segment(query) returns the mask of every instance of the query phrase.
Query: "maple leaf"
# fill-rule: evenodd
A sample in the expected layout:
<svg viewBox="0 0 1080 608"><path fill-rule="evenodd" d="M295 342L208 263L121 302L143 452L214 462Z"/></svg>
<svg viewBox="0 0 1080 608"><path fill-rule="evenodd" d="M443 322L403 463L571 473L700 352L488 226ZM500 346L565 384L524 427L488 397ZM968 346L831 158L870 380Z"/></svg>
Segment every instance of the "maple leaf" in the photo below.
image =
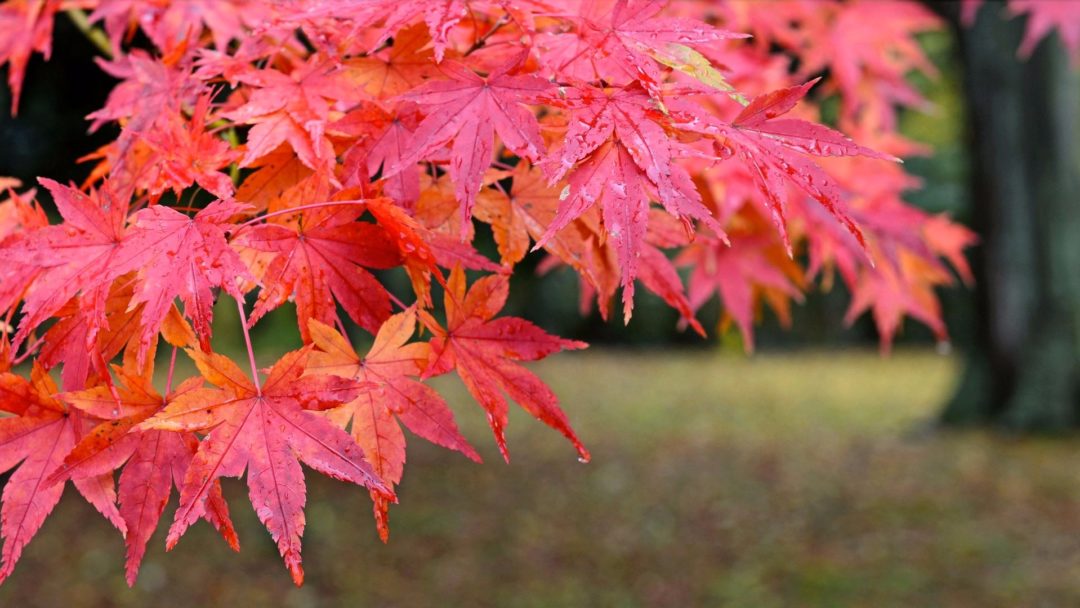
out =
<svg viewBox="0 0 1080 608"><path fill-rule="evenodd" d="M106 72L122 81L110 93L103 108L90 114L88 118L92 119L90 130L95 131L108 121L122 122L127 133L140 134L145 132L169 111L194 100L196 93L201 89L192 80L189 72L155 58L144 50L134 49L129 53L121 55L108 62L99 60L98 65Z"/></svg>
<svg viewBox="0 0 1080 608"><path fill-rule="evenodd" d="M13 0L0 5L0 65L8 64L8 82L12 99L12 116L17 113L26 66L31 55L35 52L42 53L47 60L51 52L51 41L54 15L61 7L61 0Z"/></svg>
<svg viewBox="0 0 1080 608"><path fill-rule="evenodd" d="M371 27L381 23L380 27L376 28L372 37L375 45L380 45L390 37L396 38L404 28L407 33L413 30L405 27L419 18L427 24L436 62L442 62L449 44L449 33L468 13L466 2L462 0L414 0L406 3L395 0L318 0L305 12L305 17L329 17L352 20L357 29Z"/></svg>
<svg viewBox="0 0 1080 608"><path fill-rule="evenodd" d="M628 322L633 310L634 284L638 271L640 246L645 238L649 201L645 185L646 177L630 156L626 148L616 143L606 143L570 176L567 188L570 194L561 206L558 213L534 248L544 246L555 232L597 202L601 205L605 233L612 241L617 254L623 292L624 321Z"/></svg>
<svg viewBox="0 0 1080 608"><path fill-rule="evenodd" d="M523 259L529 250L530 238L524 214L509 195L500 190L484 189L479 194L474 211L475 218L491 226L501 262L505 266L512 266Z"/></svg>
<svg viewBox="0 0 1080 608"><path fill-rule="evenodd" d="M968 228L952 222L945 215L935 215L926 220L923 227L923 236L929 248L949 261L966 285L974 284L974 275L963 253L964 250L973 246L979 242L978 236Z"/></svg>
<svg viewBox="0 0 1080 608"><path fill-rule="evenodd" d="M123 367L113 367L120 381L113 387L101 385L82 391L61 394L60 398L72 407L102 421L84 436L64 458L60 467L46 480L46 484L57 483L69 478L75 480L108 474L123 467L119 482L119 513L126 525L126 575L129 586L134 585L146 547L168 502L173 484L179 489L200 441L195 434L141 429L136 426L182 395L201 388L202 377L189 378L163 396L152 387L153 357L144 365L139 367L134 356L126 353ZM239 550L239 545L219 483L215 481L207 496L207 508L203 516L215 527L234 550Z"/></svg>
<svg viewBox="0 0 1080 608"><path fill-rule="evenodd" d="M789 260L776 255L775 242L762 235L734 237L730 246L711 239L703 239L682 253L679 259L680 264L691 266L688 297L691 307L697 311L715 293L719 295L725 314L735 322L742 334L744 347L748 353L754 349L753 324L759 298L770 293L780 296L768 299L782 318L786 318L785 298L801 301L803 296L793 279L798 277L798 270Z"/></svg>
<svg viewBox="0 0 1080 608"><path fill-rule="evenodd" d="M342 164L346 175L356 177L347 181L345 186L358 185L366 182L380 172L402 164L403 160L409 155L415 131L421 120L416 104L401 101L390 113L373 104L364 104L334 125L334 131L350 131L360 136L359 140L345 152ZM412 209L420 194L420 170L415 163L403 165L402 170L382 178L384 194L406 209Z"/></svg>
<svg viewBox="0 0 1080 608"><path fill-rule="evenodd" d="M421 306L431 306L430 279L433 273L438 275L436 254L429 242L431 238L430 232L405 211L387 199L377 198L366 201L366 208L374 217L379 225L383 227L387 236L397 247L403 261L403 266L411 281L417 300Z"/></svg>
<svg viewBox="0 0 1080 608"><path fill-rule="evenodd" d="M695 317L693 308L686 294L681 280L673 264L659 248L648 245L644 245L641 250L641 261L639 279L650 290L679 312L682 318L682 322L688 325L702 337L706 337L705 330Z"/></svg>
<svg viewBox="0 0 1080 608"><path fill-rule="evenodd" d="M8 178L0 178L9 195L8 199L0 203L0 258L4 263L0 265L0 310L8 310L23 294L24 290L38 273L38 267L20 253L30 250L27 242L33 232L48 225L48 219L41 207L33 203L33 191L22 194L17 194L11 190L19 185L19 181ZM5 251L17 252L11 255Z"/></svg>
<svg viewBox="0 0 1080 608"><path fill-rule="evenodd" d="M38 269L26 295L23 319L16 337L16 344L81 291L84 296L83 305L94 315L96 327L102 323L108 283L125 272L117 264L120 242L124 238L127 201L118 200L106 189L85 194L76 189L42 177L41 182L51 194L57 209L64 220L62 224L44 227L30 233L27 238L0 249L0 257L13 261L16 266L29 266Z"/></svg>
<svg viewBox="0 0 1080 608"><path fill-rule="evenodd" d="M829 71L832 86L839 90L841 121L862 122L876 114L888 117L887 131L895 131L896 105L926 109L930 106L918 90L906 79L910 72L918 71L934 78L938 72L927 56L915 34L942 29L942 21L926 4L915 2L885 2L853 0L831 3L820 8L812 4L797 23L802 35L793 51L799 55L802 63L798 74L803 77Z"/></svg>
<svg viewBox="0 0 1080 608"><path fill-rule="evenodd" d="M283 209L289 206L289 202L297 199L300 195L298 191L313 177L314 171L302 163L288 146L282 145L272 152L262 157L250 166L255 169L237 188L235 195L236 201L249 204L254 212Z"/></svg>
<svg viewBox="0 0 1080 608"><path fill-rule="evenodd" d="M618 257L623 289L624 317L628 322L633 308L634 281L637 277L640 247L646 236L649 206L648 190L654 189L661 203L669 213L685 222L688 230L691 218L702 221L718 234L723 234L722 228L705 206L687 171L674 162L682 146L668 136L661 125L652 119L657 112L651 99L638 87L632 86L607 95L579 88L573 96L567 95L568 103L576 107L563 147L543 162L552 183L570 173L558 213L534 248L542 247L556 233L595 204L600 203L606 233L614 242Z"/></svg>
<svg viewBox="0 0 1080 608"><path fill-rule="evenodd" d="M401 262L399 250L379 225L355 221L363 211L362 206L343 205L339 207L308 210L300 218L295 228L275 223L265 223L246 230L237 237L238 242L257 250L276 253L262 276L263 287L249 322L253 324L267 312L279 306L294 295L301 332L305 341L310 340L306 320L312 318L331 324L338 320L335 298L356 323L374 334L390 314L390 300L388 292L374 276L363 268L392 268Z"/></svg>
<svg viewBox="0 0 1080 608"><path fill-rule="evenodd" d="M238 279L252 279L246 267L226 240L226 230L232 228L229 219L249 209L235 202L215 201L191 217L167 207L156 205L140 211L133 216L133 228L124 239L112 267L122 273L137 270L138 284L131 304L144 303L139 351L144 354L175 299L179 297L185 306L185 312L192 320L205 350L209 350L214 289L219 287L235 297L241 297Z"/></svg>
<svg viewBox="0 0 1080 608"><path fill-rule="evenodd" d="M361 388L355 382L329 376L301 376L309 348L288 353L269 369L265 384L247 378L235 363L221 355L187 349L205 379L221 388L192 390L180 396L161 411L140 424L140 428L173 431L209 431L200 444L183 481L179 506L166 541L171 549L189 526L205 513L207 497L220 477L240 477L246 468L250 499L261 522L268 528L297 586L302 583L301 540L305 525L303 510L306 499L304 477L298 459L325 475L367 487L388 500L396 500L391 490L380 480L350 436L325 419L304 409L327 409L352 400Z"/></svg>
<svg viewBox="0 0 1080 608"><path fill-rule="evenodd" d="M894 337L899 330L905 315L909 315L923 322L932 330L939 341L948 341L948 334L941 315L940 304L933 292L935 286L949 283L949 279L942 271L910 253L904 253L898 264L881 264L877 268L864 270L854 288L850 305L845 317L845 322L850 325L864 312L870 309L881 339L881 350L887 353L891 348Z"/></svg>
<svg viewBox="0 0 1080 608"><path fill-rule="evenodd" d="M509 195L493 190L484 190L478 200L476 214L479 219L491 225L504 264L512 265L521 259L528 247L530 235L534 241L540 242L557 215L560 204L560 191L548 185L541 171L528 163L519 163L511 174L512 183ZM594 211L586 212L541 243L543 249L574 269L596 291L602 317L607 320L609 300L619 285L618 269L612 250L605 245L599 214Z"/></svg>
<svg viewBox="0 0 1080 608"><path fill-rule="evenodd" d="M456 186L456 196L462 207L462 218L469 219L486 169L490 165L494 151L494 134L498 134L506 147L522 158L536 161L545 149L536 118L523 104L536 101L552 87L547 81L532 75L509 75L520 63L521 57L516 57L494 69L487 77L481 77L462 64L452 61L445 62L439 67L448 80L432 80L404 94L400 98L417 103L428 114L413 133L411 153L384 172L391 175L401 171L443 146L452 140L449 173Z"/></svg>
<svg viewBox="0 0 1080 608"><path fill-rule="evenodd" d="M730 124L713 118L701 120L699 115L676 123L681 127L719 136L720 159L735 155L746 165L766 200L773 222L790 254L791 246L788 234L784 184L791 182L823 206L865 247L865 240L861 230L848 215L838 185L822 168L802 155L827 156L865 156L876 159L899 161L894 157L879 153L859 145L840 133L824 126L801 120L776 118L790 112L818 80L814 80L804 84L771 92L754 98Z"/></svg>
<svg viewBox="0 0 1080 608"><path fill-rule="evenodd" d="M39 365L34 365L30 381L8 372L0 374L0 410L13 415L0 419L0 471L7 471L18 465L4 486L0 511L0 534L5 540L0 559L0 583L10 576L23 551L60 499L65 484L46 484L46 477L60 465L63 459L87 429L87 420L77 411L70 410L52 396L59 392L54 382ZM75 488L122 533L126 535L126 526L115 505L116 498L112 477L106 475L83 478L74 481Z"/></svg>
<svg viewBox="0 0 1080 608"><path fill-rule="evenodd" d="M138 329L141 310L140 306L129 307L134 287L134 281L123 279L114 283L105 302L101 317L90 307L84 306L81 297L76 297L55 313L56 320L44 334L42 346L36 360L48 370L63 362L61 378L64 390L78 390L84 388L91 371L101 374L107 373L105 362L116 356L125 346Z"/></svg>
<svg viewBox="0 0 1080 608"><path fill-rule="evenodd" d="M15 191L22 186L21 180L14 178L0 176L0 191L7 194L8 198L0 202L0 242L24 230L46 226L49 221L41 208L33 203L33 190L22 195Z"/></svg>
<svg viewBox="0 0 1080 608"><path fill-rule="evenodd" d="M1015 15L1027 15L1028 19L1025 34L1017 53L1022 58L1029 58L1039 42L1056 28L1063 44L1073 57L1074 64L1080 62L1080 7L1076 3L1041 0L1010 0L1008 7L1010 12Z"/></svg>
<svg viewBox="0 0 1080 608"><path fill-rule="evenodd" d="M104 21L106 30L114 48L120 48L121 39L129 35L131 24L137 24L147 36L163 53L168 54L199 39L205 27L210 32L214 47L224 49L232 39L239 38L245 34L244 22L254 23L269 16L263 13L266 8L263 3L246 0L186 0L163 3L157 0L110 0L100 3L90 17L91 22Z"/></svg>
<svg viewBox="0 0 1080 608"><path fill-rule="evenodd" d="M432 62L433 53L429 47L431 40L422 24L416 24L396 32L388 48L362 57L350 59L346 62L355 78L366 93L376 98L386 99L403 93L438 73Z"/></svg>
<svg viewBox="0 0 1080 608"><path fill-rule="evenodd" d="M245 103L233 110L222 113L223 117L240 123L253 125L247 136L247 150L240 162L240 166L248 166L283 143L288 143L302 162L317 172L332 173L335 157L332 145L324 134L330 114L330 100L360 102L362 94L353 85L348 69L315 54L305 62L287 74L275 69L249 70L236 76L237 80L253 87Z"/></svg>
<svg viewBox="0 0 1080 608"><path fill-rule="evenodd" d="M329 374L353 379L374 386L348 403L327 412L328 416L343 428L351 422L351 433L380 478L392 487L400 482L405 460L405 438L397 420L414 433L435 444L460 452L478 463L481 458L459 431L452 412L442 397L433 389L417 380L429 358L430 346L423 342L406 343L415 334L416 312L411 308L389 318L380 329L371 348L363 358L359 357L346 338L332 328L314 319L310 321L309 331L318 350L309 355L308 373ZM388 537L388 500L372 491L377 528L383 541Z"/></svg>
<svg viewBox="0 0 1080 608"><path fill-rule="evenodd" d="M698 45L734 38L743 38L747 35L724 31L699 20L673 17L658 17L667 0L607 0L596 2L581 2L577 33L556 35L554 45L556 70L578 78L611 81L618 78L621 83L639 81L651 94L656 94L664 76L656 61L669 65L685 65L691 54L697 54L689 45Z"/></svg>
<svg viewBox="0 0 1080 608"><path fill-rule="evenodd" d="M530 322L515 317L493 318L503 307L508 294L508 278L499 274L478 279L467 292L464 270L455 266L447 282L444 304L447 317L445 329L427 313L421 310L420 317L434 336L431 342L431 362L424 372L425 378L455 370L473 397L484 408L503 458L510 461L505 439L508 409L503 391L532 415L560 432L571 441L583 461L589 460L589 453L579 440L558 404L558 399L547 385L531 372L513 361L539 360L554 352L585 348L585 343L551 336Z"/></svg>
<svg viewBox="0 0 1080 608"><path fill-rule="evenodd" d="M232 181L218 170L235 160L236 155L230 148L229 144L213 133L206 130L210 106L210 96L201 96L195 104L189 120L174 112L167 114L167 120L159 121L156 127L143 135L143 139L155 153L154 168L159 177L150 189L151 194L157 195L166 189L172 189L178 194L194 183L220 199L231 199L234 193Z"/></svg>

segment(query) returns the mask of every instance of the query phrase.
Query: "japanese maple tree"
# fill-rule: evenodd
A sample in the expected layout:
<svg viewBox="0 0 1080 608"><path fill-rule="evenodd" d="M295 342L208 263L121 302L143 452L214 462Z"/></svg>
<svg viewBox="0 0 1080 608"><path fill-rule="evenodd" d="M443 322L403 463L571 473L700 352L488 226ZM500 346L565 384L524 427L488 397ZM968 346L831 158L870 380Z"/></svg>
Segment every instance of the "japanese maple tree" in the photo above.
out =
<svg viewBox="0 0 1080 608"><path fill-rule="evenodd" d="M751 348L754 323L766 303L785 321L792 301L838 275L853 293L850 318L871 311L886 349L908 315L946 337L935 289L968 272L962 253L975 236L948 219L916 210L902 198L917 182L897 160L925 150L897 133L897 112L927 104L905 78L910 71L934 72L914 37L941 24L915 3L824 0L775 2L619 0L7 0L0 4L0 63L6 63L15 113L28 57L49 53L53 20L68 15L100 46L100 66L119 81L90 126L118 125L117 139L86 156L93 165L83 185L39 179L60 214L51 224L32 187L0 179L0 410L0 470L13 470L2 496L0 581L7 577L69 482L127 538L127 580L133 584L146 547L175 486L180 502L168 531L169 548L202 518L238 547L219 479L246 475L251 502L299 585L305 497L303 463L320 473L362 486L370 493L379 535L385 540L406 458L405 430L479 462L446 401L425 381L437 375L456 373L484 412L505 459L508 398L566 437L583 462L590 456L550 388L522 364L586 344L553 336L526 320L500 315L516 265L528 255L542 257L542 271L565 265L580 278L581 307L608 317L618 294L628 323L639 284L678 310L685 326L706 334L695 313L714 296ZM260 370L247 333L267 312L293 301L303 346ZM248 359L240 364L211 350L214 303L232 299L241 318ZM1034 37L1062 20L1035 0L1013 0L1014 11L1042 11ZM489 259L474 249L475 223L490 225L499 259ZM821 102L837 97L840 115L831 127L821 123ZM394 292L382 281L388 271L408 276L409 293ZM366 352L349 341L359 331L375 339ZM177 378L180 356L193 361L196 374Z"/></svg>

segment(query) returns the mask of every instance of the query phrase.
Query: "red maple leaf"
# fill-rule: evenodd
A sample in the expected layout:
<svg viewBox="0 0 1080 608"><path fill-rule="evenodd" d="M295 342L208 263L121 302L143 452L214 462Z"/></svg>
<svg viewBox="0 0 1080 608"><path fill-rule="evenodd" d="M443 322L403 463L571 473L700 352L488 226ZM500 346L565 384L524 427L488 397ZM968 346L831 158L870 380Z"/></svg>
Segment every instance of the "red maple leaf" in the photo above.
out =
<svg viewBox="0 0 1080 608"><path fill-rule="evenodd" d="M493 190L485 190L479 199L476 210L477 218L490 224L504 264L516 263L524 256L529 244L529 238L540 241L556 218L560 205L560 190L549 185L539 169L521 162L511 174L513 180L509 195ZM613 250L605 243L599 212L594 209L584 213L546 240L541 246L561 262L571 266L597 295L600 313L605 320L608 316L609 300L619 286L619 273ZM546 260L541 270L549 269L555 262Z"/></svg>
<svg viewBox="0 0 1080 608"><path fill-rule="evenodd" d="M902 252L898 263L884 263L873 269L864 269L852 290L852 299L844 321L850 325L864 312L871 311L881 340L881 351L888 352L891 348L893 339L901 327L904 317L908 315L923 322L932 330L939 341L947 341L948 333L942 318L940 303L933 292L935 287L950 283L950 279L941 268L907 252Z"/></svg>
<svg viewBox="0 0 1080 608"><path fill-rule="evenodd" d="M88 421L80 412L70 410L52 396L59 392L54 382L40 366L34 365L31 382L10 373L0 374L0 410L12 416L0 418L0 471L7 471L19 464L4 486L0 514L0 534L4 539L3 551L0 555L0 583L11 574L23 551L60 499L65 484L46 482L46 477L60 466L65 456L88 429ZM100 475L75 480L74 485L80 493L122 533L126 535L126 525L115 506L116 495L111 475Z"/></svg>
<svg viewBox="0 0 1080 608"><path fill-rule="evenodd" d="M469 13L465 0L414 0L407 2L396 0L320 0L305 13L304 17L332 17L336 19L347 19L353 23L355 29L368 28L380 23L371 37L374 44L380 45L392 36L396 41L399 31L418 19L423 19L429 32L436 62L441 62L450 43L448 33Z"/></svg>
<svg viewBox="0 0 1080 608"><path fill-rule="evenodd" d="M116 200L107 189L88 194L42 177L41 182L50 193L64 222L34 231L26 239L12 243L0 250L0 256L12 258L19 266L31 266L37 269L36 276L26 295L22 320L16 339L17 343L58 310L77 294L83 293L83 307L93 312L96 327L102 323L109 282L126 272L118 265L120 245L125 233L124 223L128 206L126 200Z"/></svg>
<svg viewBox="0 0 1080 608"><path fill-rule="evenodd" d="M9 195L8 199L0 203L0 262L0 311L7 310L23 295L23 291L38 273L38 267L22 253L29 251L28 242L35 231L48 225L48 219L43 209L33 201L35 192L31 190L23 194L17 194L12 190L20 185L17 179L0 178L3 188Z"/></svg>
<svg viewBox="0 0 1080 608"><path fill-rule="evenodd" d="M237 155L217 134L206 129L206 124L213 121L210 116L210 96L202 96L197 100L189 119L176 112L165 113L155 126L142 135L143 141L154 151L153 172L156 178L149 190L155 197L170 188L179 195L183 190L196 183L206 191L221 199L231 199L234 193L232 181L218 170L234 161Z"/></svg>
<svg viewBox="0 0 1080 608"><path fill-rule="evenodd" d="M92 371L102 375L108 372L105 362L112 359L123 349L138 330L141 306L130 306L134 281L122 279L113 284L105 303L104 316L99 318L91 307L84 306L82 298L76 297L55 313L56 320L44 334L42 347L38 354L38 362L49 370L63 362L61 378L64 389L69 391L83 389Z"/></svg>
<svg viewBox="0 0 1080 608"><path fill-rule="evenodd" d="M403 93L438 73L432 61L431 40L423 24L417 24L394 33L392 43L388 48L360 57L348 60L347 64L356 79L367 94L379 99L386 99Z"/></svg>
<svg viewBox="0 0 1080 608"><path fill-rule="evenodd" d="M90 21L103 20L108 34L114 46L118 48L122 39L130 33L131 24L136 23L158 48L167 53L198 40L205 26L215 47L223 50L231 40L245 35L244 22L254 23L270 17L262 11L268 11L270 7L261 3L242 0L185 0L181 2L160 2L156 0L112 0L99 3Z"/></svg>
<svg viewBox="0 0 1080 608"><path fill-rule="evenodd" d="M353 379L374 386L348 403L327 412L328 416L344 429L351 422L351 433L378 475L391 487L401 481L405 459L405 439L398 420L414 433L435 444L458 451L479 463L480 457L459 431L452 412L442 397L433 389L415 379L420 376L429 359L430 347L426 342L408 342L415 332L416 312L411 308L385 320L371 348L363 358L359 357L346 338L332 328L315 320L311 320L309 332L319 350L311 353L307 368L310 373L329 374ZM388 500L372 491L378 531L384 543L388 537Z"/></svg>
<svg viewBox="0 0 1080 608"><path fill-rule="evenodd" d="M886 160L899 160L859 145L840 133L824 126L797 119L778 119L795 107L817 80L800 85L775 91L757 97L750 102L730 124L698 113L677 123L680 127L720 136L718 143L721 159L735 155L747 166L769 204L772 219L787 248L791 250L786 221L785 185L790 182L824 206L865 247L865 241L861 230L847 214L840 190L835 181L819 166L804 156L864 156Z"/></svg>
<svg viewBox="0 0 1080 608"><path fill-rule="evenodd" d="M579 79L613 81L622 84L639 81L654 95L658 93L658 85L664 80L664 73L654 57L670 55L674 47L695 46L727 39L744 37L746 35L724 31L697 19L657 16L668 2L664 0L603 0L580 3L580 15L576 20L578 27L576 32L554 36L552 47L554 68L559 72Z"/></svg>
<svg viewBox="0 0 1080 608"><path fill-rule="evenodd" d="M215 201L191 217L165 206L157 205L141 210L133 216L133 228L125 238L113 264L121 273L137 270L138 283L131 304L144 303L140 341L140 353L145 353L175 299L179 297L185 306L185 314L192 320L204 350L209 350L215 288L222 288L235 297L241 297L238 281L251 278L247 268L226 240L226 230L232 227L231 218L246 211L249 207L233 202Z"/></svg>
<svg viewBox="0 0 1080 608"><path fill-rule="evenodd" d="M400 253L383 228L375 224L355 221L364 210L358 205L343 205L338 207L307 210L291 226L274 223L258 225L239 233L237 242L257 250L275 254L261 277L263 287L250 320L252 324L291 297L295 297L301 332L306 342L310 339L306 320L314 318L326 323L334 323L338 318L335 299L355 322L374 334L390 314L390 296L380 282L364 268L391 268L401 263Z"/></svg>
<svg viewBox="0 0 1080 608"><path fill-rule="evenodd" d="M390 113L375 104L364 104L333 125L334 132L344 131L359 136L359 140L344 154L343 163L347 186L361 185L380 172L399 165L411 152L410 148L415 131L421 119L416 105L409 102L401 102ZM411 209L420 196L420 170L415 163L402 165L402 170L383 177L383 193L406 209Z"/></svg>
<svg viewBox="0 0 1080 608"><path fill-rule="evenodd" d="M595 204L601 204L605 232L613 241L618 257L623 289L624 317L629 320L633 307L634 281L637 277L641 245L645 241L649 214L649 192L654 189L659 200L669 213L685 222L688 230L691 218L702 221L718 234L723 234L722 228L705 206L687 171L673 161L682 154L682 144L668 136L663 126L654 120L660 113L652 99L638 86L618 90L609 95L589 89L577 89L567 94L565 104L574 108L563 147L546 159L544 164L552 183L569 173L558 212L535 247L541 247L560 230Z"/></svg>
<svg viewBox="0 0 1080 608"><path fill-rule="evenodd" d="M34 52L42 53L47 59L51 52L51 42L54 16L63 3L59 0L14 0L0 5L0 65L9 63L8 82L12 99L12 115L17 113L26 65Z"/></svg>
<svg viewBox="0 0 1080 608"><path fill-rule="evenodd" d="M493 70L487 77L481 77L464 65L453 61L444 62L440 67L449 80L432 80L404 94L400 98L417 103L428 114L413 134L410 153L396 165L384 170L389 175L399 172L452 141L449 173L456 186L456 196L462 207L462 218L469 218L486 170L491 163L494 150L494 134L498 134L506 147L522 158L537 160L544 149L536 117L523 104L537 101L552 86L546 81L533 75L511 75L510 71L517 67L522 60L514 58Z"/></svg>
<svg viewBox="0 0 1080 608"><path fill-rule="evenodd" d="M180 397L203 386L201 377L189 378L163 396L152 387L153 358L140 368L130 350L122 367L113 368L119 380L115 387L100 385L83 391L64 393L59 397L71 406L102 421L83 437L64 458L61 466L46 480L47 485L70 478L75 480L108 474L123 467L119 482L119 512L127 527L125 540L127 547L126 572L128 584L134 585L148 541L156 528L174 486L181 488L185 473L199 445L198 437L193 433L141 429L136 426ZM207 509L203 515L221 534L234 550L239 550L239 545L219 483L215 482L207 496Z"/></svg>
<svg viewBox="0 0 1080 608"><path fill-rule="evenodd" d="M333 148L325 133L330 111L330 100L359 102L363 95L354 85L348 69L318 55L314 55L287 74L275 69L247 70L236 76L237 80L251 86L250 97L239 107L222 115L241 124L253 125L247 136L247 151L240 164L246 167L284 143L288 143L302 162L315 171L331 174L335 159Z"/></svg>
<svg viewBox="0 0 1080 608"><path fill-rule="evenodd" d="M692 309L697 310L715 294L719 295L725 314L735 322L742 334L744 347L748 352L754 349L753 325L759 299L771 293L791 299L802 300L802 295L793 279L790 260L774 254L781 252L775 241L764 235L740 236L733 238L731 246L712 239L701 239L684 252L678 262L692 267L689 283L689 299ZM769 300L781 315L786 314L785 300L774 298ZM784 272L786 262L789 273Z"/></svg>
<svg viewBox="0 0 1080 608"><path fill-rule="evenodd" d="M1056 29L1064 46L1072 54L1074 63L1080 62L1080 7L1076 3L1044 0L1010 0L1009 11L1015 15L1027 15L1028 19L1024 38L1018 50L1020 58L1029 58L1039 42Z"/></svg>
<svg viewBox="0 0 1080 608"><path fill-rule="evenodd" d="M444 303L447 319L445 328L426 312L420 311L421 318L435 337L431 341L431 362L423 374L425 378L455 370L471 394L486 411L502 456L509 461L504 431L507 421L508 407L503 391L532 415L565 435L573 444L584 462L589 459L589 454L572 429L553 392L541 379L514 361L536 361L561 350L586 348L586 343L562 339L551 335L526 320L512 317L493 318L504 305L508 294L509 278L502 275L487 276L475 282L467 292L464 270L457 266L451 273L447 283Z"/></svg>
<svg viewBox="0 0 1080 608"><path fill-rule="evenodd" d="M297 586L302 583L301 540L305 525L303 510L306 499L304 476L298 460L326 475L367 487L388 500L396 500L391 490L380 480L350 436L325 419L304 409L327 409L355 399L360 388L355 382L329 376L302 376L309 348L288 353L269 369L265 383L253 382L231 360L221 355L188 349L203 377L221 388L192 390L180 396L153 417L141 423L140 428L173 431L210 431L200 443L184 478L179 506L166 541L171 549L191 524L206 513L207 499L221 477L240 477L246 468L250 499L260 520L271 533Z"/></svg>

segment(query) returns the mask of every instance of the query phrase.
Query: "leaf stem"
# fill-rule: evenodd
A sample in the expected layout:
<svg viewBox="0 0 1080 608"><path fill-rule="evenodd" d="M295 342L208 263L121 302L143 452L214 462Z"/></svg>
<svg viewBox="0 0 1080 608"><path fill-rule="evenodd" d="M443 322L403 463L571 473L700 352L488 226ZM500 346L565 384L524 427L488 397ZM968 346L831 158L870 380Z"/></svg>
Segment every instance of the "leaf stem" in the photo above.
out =
<svg viewBox="0 0 1080 608"><path fill-rule="evenodd" d="M170 358L170 362L167 377L164 398L167 399L172 390L173 381L178 348L173 346Z"/></svg>
<svg viewBox="0 0 1080 608"><path fill-rule="evenodd" d="M44 335L35 340L32 344L25 349L22 355L20 355L12 361L12 365L16 366L21 364L31 356L44 341L45 337Z"/></svg>
<svg viewBox="0 0 1080 608"><path fill-rule="evenodd" d="M340 334L348 339L348 334L345 326L343 322L339 316L335 315L335 324Z"/></svg>
<svg viewBox="0 0 1080 608"><path fill-rule="evenodd" d="M85 11L77 8L71 8L64 11L69 19L102 54L111 59L115 56L110 42L104 31L90 24L88 17Z"/></svg>
<svg viewBox="0 0 1080 608"><path fill-rule="evenodd" d="M236 297L237 309L239 313L247 351L253 382L256 389L256 394L261 396L261 389L256 362L249 331L247 317L244 308L243 300Z"/></svg>
<svg viewBox="0 0 1080 608"><path fill-rule="evenodd" d="M92 354L95 364L111 396L118 407L122 404L122 400L116 388L109 370L108 364L100 351L95 349Z"/></svg>
<svg viewBox="0 0 1080 608"><path fill-rule="evenodd" d="M403 302L387 289L387 293L392 302L401 309L404 310L408 308Z"/></svg>
<svg viewBox="0 0 1080 608"><path fill-rule="evenodd" d="M229 143L234 150L240 146L239 138L235 126L229 126L222 134L223 139ZM240 168L238 162L234 162L229 165L229 176L235 187L240 185Z"/></svg>
<svg viewBox="0 0 1080 608"><path fill-rule="evenodd" d="M280 216L312 209L337 206L359 205L363 205L367 202L364 198L354 200L332 201L309 204L270 212L237 225L234 235L244 228L271 217Z"/></svg>

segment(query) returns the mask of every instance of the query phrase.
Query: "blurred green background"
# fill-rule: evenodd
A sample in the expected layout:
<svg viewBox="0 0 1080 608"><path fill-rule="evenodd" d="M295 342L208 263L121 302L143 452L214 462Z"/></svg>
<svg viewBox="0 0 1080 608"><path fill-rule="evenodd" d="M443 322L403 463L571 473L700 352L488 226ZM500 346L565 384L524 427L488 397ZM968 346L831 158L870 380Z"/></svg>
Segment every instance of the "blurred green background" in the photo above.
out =
<svg viewBox="0 0 1080 608"><path fill-rule="evenodd" d="M502 465L481 412L456 380L437 381L487 463L479 465L410 437L409 458L388 546L377 540L366 492L310 474L304 555L308 583L294 589L270 539L247 504L242 481L225 483L244 550L234 556L206 525L198 524L170 554L163 551L163 529L152 539L137 587L129 591L122 578L123 540L71 492L27 550L13 577L0 588L0 606L748 606L1080 606L1080 491L1074 470L1080 444L970 432L940 435L925 427L954 389L960 360L934 354L930 333L909 322L892 358L878 357L874 329L865 318L849 329L841 324L848 297L841 288L813 296L795 311L794 330L782 331L768 315L759 331L759 354L747 359L734 333L707 341L673 331L678 317L653 296L641 294L631 326L577 315L576 280L567 272L539 278L524 271L515 281L507 313L528 317L553 332L594 342L589 352L560 355L533 368L553 386L594 460L583 466L560 436L515 409L508 434L513 461ZM91 63L92 48L61 18L52 62L31 61L19 118L0 113L0 175L79 180L86 172L73 161L115 135L107 130L87 139L83 116L101 106L112 83ZM918 83L937 108L934 114L904 114L903 131L937 150L933 159L908 159L908 168L927 182L911 199L931 211L948 211L963 221L968 213L959 80L948 34L933 34L922 39L943 76ZM285 306L258 326L254 338L265 363L298 341L293 312ZM970 329L971 295L959 288L943 294L948 325L960 340ZM236 314L225 305L218 310L219 348L235 354ZM701 315L708 326L716 322L716 304Z"/></svg>

